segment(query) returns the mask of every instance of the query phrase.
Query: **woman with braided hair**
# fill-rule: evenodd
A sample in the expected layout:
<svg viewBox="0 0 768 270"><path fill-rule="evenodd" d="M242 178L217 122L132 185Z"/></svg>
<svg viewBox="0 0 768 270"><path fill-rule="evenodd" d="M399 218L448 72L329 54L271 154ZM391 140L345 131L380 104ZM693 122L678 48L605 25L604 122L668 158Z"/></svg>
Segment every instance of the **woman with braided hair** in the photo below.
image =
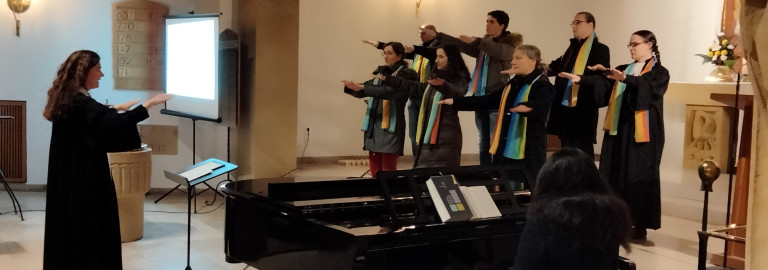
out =
<svg viewBox="0 0 768 270"><path fill-rule="evenodd" d="M633 222L633 240L644 241L646 237L646 229L660 229L661 208L660 195L660 174L659 170L665 139L663 116L663 98L669 82L669 71L661 65L657 39L651 31L641 30L632 34L627 46L633 59L631 63L608 69L598 64L589 69L605 71L607 75L578 76L570 73L560 73L559 76L570 79L575 83L594 86L596 92L601 91L608 100L608 107L604 127L605 133L600 156L600 171L604 178L610 182L616 193L626 201L630 209Z"/></svg>

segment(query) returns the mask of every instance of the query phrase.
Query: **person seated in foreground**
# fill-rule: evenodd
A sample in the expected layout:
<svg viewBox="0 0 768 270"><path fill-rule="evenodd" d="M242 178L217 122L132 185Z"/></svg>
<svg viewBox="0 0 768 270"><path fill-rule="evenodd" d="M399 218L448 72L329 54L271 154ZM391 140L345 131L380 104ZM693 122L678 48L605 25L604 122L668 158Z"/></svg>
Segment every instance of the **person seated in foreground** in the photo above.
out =
<svg viewBox="0 0 768 270"><path fill-rule="evenodd" d="M527 214L528 219L520 240L514 270L539 269L617 269L620 245L629 253L630 249L628 241L631 234L631 221L628 208L623 200L616 196L607 182L602 178L591 156L576 148L565 148L553 154L546 162L537 177L537 183L533 190L532 201Z"/></svg>

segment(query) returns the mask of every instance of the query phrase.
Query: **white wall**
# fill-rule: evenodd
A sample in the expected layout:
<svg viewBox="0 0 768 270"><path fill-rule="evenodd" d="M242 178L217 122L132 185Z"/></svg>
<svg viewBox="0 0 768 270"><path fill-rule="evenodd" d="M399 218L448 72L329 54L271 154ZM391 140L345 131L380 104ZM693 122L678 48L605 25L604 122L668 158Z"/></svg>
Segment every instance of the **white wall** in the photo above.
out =
<svg viewBox="0 0 768 270"><path fill-rule="evenodd" d="M27 150L28 184L46 184L48 156L51 128L51 123L41 116L47 98L46 94L59 66L73 51L83 49L93 50L99 54L105 75L100 82L100 88L91 91L92 96L100 102L121 103L137 98L144 100L158 93L154 91L114 90L112 76L111 17L112 1L98 0L73 0L63 1L46 0L33 2L29 10L19 16L21 23L21 37L14 36L13 14L4 5L0 7L0 14L3 18L0 29L0 98L4 100L27 100ZM176 125L179 129L178 155L153 155L152 187L173 187L174 183L165 179L161 170L166 169L177 170L192 164L192 120L159 114L162 105L150 109L150 118L140 124ZM210 157L226 159L226 128L219 127L212 123L199 121L197 125L197 160ZM184 14L195 9L193 0L158 0L157 2L169 5L169 14Z"/></svg>
<svg viewBox="0 0 768 270"><path fill-rule="evenodd" d="M299 114L297 132L297 156L301 156L306 138L306 128L310 128L311 138L305 156L333 156L364 155L359 127L363 117L364 103L343 93L340 81L348 79L363 81L370 78L370 72L383 62L379 52L359 40L399 41L408 44L419 44L418 26L425 23L434 24L438 30L456 36L462 34L478 36L484 34L486 13L500 8L510 15L509 30L523 34L525 43L538 46L546 63L560 56L565 50L572 35L569 24L578 11L588 11L595 14L599 39L611 48L612 65L619 65L630 61L626 45L632 32L643 29L651 30L657 35L664 65L670 70L672 81L700 82L712 70L712 66L700 64L700 59L693 54L704 52L718 30L722 4L721 0L685 1L651 0L645 1L569 0L519 1L498 0L476 1L460 0L422 1L418 18L415 14L415 1L328 0L324 1L302 1L300 20ZM460 113L464 135L463 153L477 153L477 135L472 112ZM684 108L670 104L665 111L670 121L667 127L668 134L683 134ZM681 164L682 136L668 137L667 153L676 155L667 159ZM464 57L470 69L474 66L474 59Z"/></svg>
<svg viewBox="0 0 768 270"><path fill-rule="evenodd" d="M301 0L299 59L299 103L297 134L297 156L301 155L306 137L306 128L310 128L311 141L305 155L317 157L330 156L363 155L359 125L362 119L363 103L342 93L341 79L366 80L374 67L382 62L378 51L360 42L361 39L394 40L410 44L419 44L417 27L425 22L435 24L439 30L454 35L483 35L486 12L497 9L506 10L511 16L509 30L524 34L525 43L534 44L542 50L544 62L548 62L562 54L571 36L569 23L577 11L590 11L597 17L597 31L602 42L611 47L614 66L629 61L625 46L631 33L640 29L651 29L659 39L663 63L670 71L673 81L699 82L713 69L708 65L702 65L693 54L703 52L718 30L721 7L720 0L673 1L649 0L641 2L598 0L557 0L529 1L490 0L480 1L458 0L422 1L419 17L415 16L415 1L331 0ZM63 1L44 0L33 1L31 9L21 15L21 37L15 37L11 11L0 6L0 16L7 17L0 27L0 100L27 100L28 184L45 184L51 126L41 115L49 88L57 68L71 52L80 49L89 49L100 53L106 74L111 74L111 5L114 0L75 0ZM152 108L151 117L143 124L179 125L179 154L174 156L153 155L153 187L169 187L174 185L163 177L162 170L183 168L192 162L192 120L158 114L160 107ZM667 103L665 110L667 137L664 160L665 166L681 165L684 107ZM208 122L197 122L197 159L210 157L226 159L226 129ZM101 79L101 88L91 91L95 99L117 103L136 98L146 99L156 93L146 91L114 90L112 77L108 75ZM477 153L477 138L472 113L461 113L464 135L464 153ZM170 14L181 14L194 10L197 0L158 0L170 6ZM229 0L221 0L222 26L234 20L226 14L234 8ZM464 58L471 69L474 64L474 59Z"/></svg>

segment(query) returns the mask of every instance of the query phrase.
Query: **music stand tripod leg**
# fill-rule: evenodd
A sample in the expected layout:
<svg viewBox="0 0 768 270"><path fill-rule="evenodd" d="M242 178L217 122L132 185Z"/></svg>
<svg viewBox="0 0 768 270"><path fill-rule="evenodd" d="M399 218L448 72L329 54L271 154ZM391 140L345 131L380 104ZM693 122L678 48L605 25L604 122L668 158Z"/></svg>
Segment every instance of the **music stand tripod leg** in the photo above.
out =
<svg viewBox="0 0 768 270"><path fill-rule="evenodd" d="M19 213L22 220L23 221L24 221L23 214L20 204L18 200L7 182L7 180L4 175L4 174L1 169L0 172L0 180L1 180L4 187L9 194L10 198L11 198L13 207L14 209L14 213L16 213L17 211L17 206L18 204L18 213Z"/></svg>
<svg viewBox="0 0 768 270"><path fill-rule="evenodd" d="M166 193L156 200L154 201L155 205L157 203L164 198L174 191L179 189L178 188L182 185L178 185L177 183L177 186L170 190ZM181 191L180 189L179 191Z"/></svg>
<svg viewBox="0 0 768 270"><path fill-rule="evenodd" d="M190 270L192 269L190 265L190 255L191 233L191 207L192 199L194 192L194 191L193 187L189 187L187 188L188 210L188 223L187 244L187 264L185 270Z"/></svg>

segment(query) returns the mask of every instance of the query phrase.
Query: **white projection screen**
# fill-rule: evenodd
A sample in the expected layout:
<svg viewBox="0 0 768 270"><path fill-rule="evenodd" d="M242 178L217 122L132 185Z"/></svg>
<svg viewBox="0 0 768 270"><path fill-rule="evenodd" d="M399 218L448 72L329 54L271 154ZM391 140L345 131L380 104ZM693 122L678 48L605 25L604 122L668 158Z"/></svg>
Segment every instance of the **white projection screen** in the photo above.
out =
<svg viewBox="0 0 768 270"><path fill-rule="evenodd" d="M166 57L165 92L175 95L171 100L167 101L165 109L160 113L202 120L220 122L219 109L218 47L219 37L219 19L218 14L204 14L200 15L177 15L167 16L165 22L166 47L165 51Z"/></svg>

